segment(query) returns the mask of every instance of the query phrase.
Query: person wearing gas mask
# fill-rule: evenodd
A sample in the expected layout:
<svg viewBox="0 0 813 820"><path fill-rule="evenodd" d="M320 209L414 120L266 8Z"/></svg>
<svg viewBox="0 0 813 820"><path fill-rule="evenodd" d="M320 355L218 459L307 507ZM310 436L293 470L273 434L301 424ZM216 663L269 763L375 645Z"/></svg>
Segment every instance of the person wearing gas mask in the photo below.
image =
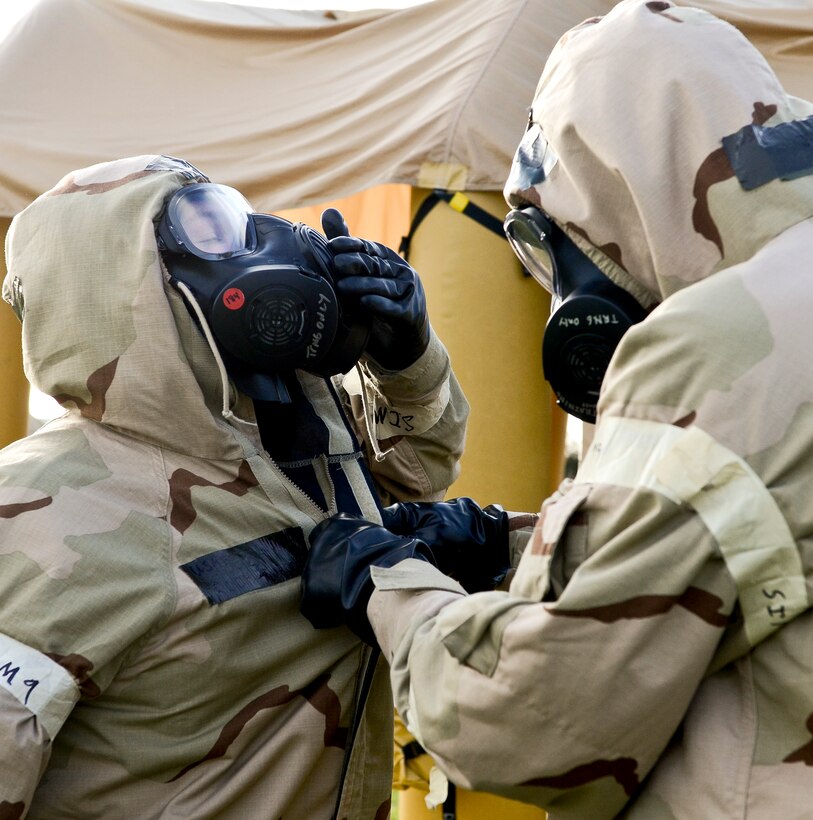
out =
<svg viewBox="0 0 813 820"><path fill-rule="evenodd" d="M487 550L505 549L495 518L448 504L406 505L390 529L344 517L316 528L303 578L303 611L369 629L391 665L396 704L410 730L453 782L546 807L551 818L800 818L809 816L813 790L813 647L809 638L813 581L813 461L813 327L808 317L813 306L813 104L788 94L762 57L735 28L702 10L660 2L624 0L603 17L588 20L563 35L544 67L505 191L512 208L505 227L526 268L555 296L542 351L547 374L567 411L596 421L594 437L576 475L547 500L508 590L467 594L435 566L434 551L487 521L492 528ZM410 558L390 567L382 560L396 550ZM330 561L337 568L331 577L316 571Z"/></svg>
<svg viewBox="0 0 813 820"><path fill-rule="evenodd" d="M380 521L380 507L393 501L439 499L457 474L468 409L443 346L428 323L422 285L414 270L386 247L350 236L338 211L328 210L323 219L328 238L303 225L255 212L237 190L214 183L182 159L141 155L72 172L13 219L9 235L4 296L22 320L25 367L29 380L64 406L66 414L0 453L0 817L279 818L384 818L390 802L393 704L388 676L371 651L348 628L317 632L299 611L299 580L312 527L340 510Z"/></svg>

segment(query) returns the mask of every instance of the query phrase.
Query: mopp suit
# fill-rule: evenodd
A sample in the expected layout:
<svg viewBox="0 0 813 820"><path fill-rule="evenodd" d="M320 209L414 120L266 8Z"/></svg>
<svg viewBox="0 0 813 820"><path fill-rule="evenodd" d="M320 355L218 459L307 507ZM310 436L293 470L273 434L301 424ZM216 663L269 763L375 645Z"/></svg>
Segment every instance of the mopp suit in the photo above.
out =
<svg viewBox="0 0 813 820"><path fill-rule="evenodd" d="M396 449L382 462L369 465L352 423L359 397L325 379L298 371L292 387L297 414L290 428L272 432L303 463L278 465L263 448L253 420L252 402L238 392L232 396L233 419L221 418L222 385L212 352L168 278L156 244L154 224L168 195L189 182L205 181L169 158L146 156L95 166L69 175L15 218L9 235L4 296L22 319L26 370L31 382L63 404L68 413L0 453L0 817L328 818L334 808L357 689L370 652L348 629L318 632L298 613L299 576L311 528L330 513L343 510L376 518L380 498L439 498L456 475L467 410L442 345L434 335L422 357L402 373L380 373L372 383L370 413L385 406L376 433ZM349 765L339 817L379 819L388 813L391 786L392 700L386 673L377 669ZM311 466L312 486L306 494L290 475ZM411 418L411 432L387 424L404 416Z"/></svg>
<svg viewBox="0 0 813 820"><path fill-rule="evenodd" d="M546 179L527 185L514 173L505 194L512 205L541 207L608 276L652 312L622 338L603 383L594 440L575 477L548 500L508 592L456 593L432 566L418 561L371 570L377 586L366 611L391 667L397 707L413 733L457 783L547 807L552 818L808 818L813 804L813 495L813 152L807 135L787 173L766 170L756 186L746 188L722 140L752 125L769 129L813 115L813 104L789 96L758 52L732 27L701 10L630 0L566 33L552 53L538 86L530 117L547 140Z"/></svg>

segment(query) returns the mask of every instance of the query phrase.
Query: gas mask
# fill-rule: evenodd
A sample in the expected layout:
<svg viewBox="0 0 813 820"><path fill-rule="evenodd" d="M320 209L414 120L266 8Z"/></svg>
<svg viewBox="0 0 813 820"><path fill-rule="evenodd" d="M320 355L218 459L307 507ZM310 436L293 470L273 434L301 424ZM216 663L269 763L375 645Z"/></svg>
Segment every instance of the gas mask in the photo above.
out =
<svg viewBox="0 0 813 820"><path fill-rule="evenodd" d="M340 303L334 290L330 255L325 237L302 223L292 223L280 217L255 213L243 196L233 188L213 183L198 183L181 187L169 200L157 227L158 242L173 284L188 297L191 292L216 343L227 370L242 391L255 399L287 401L284 375L298 368L324 377L347 371L356 364L369 338L370 321L351 313Z"/></svg>
<svg viewBox="0 0 813 820"><path fill-rule="evenodd" d="M612 282L542 210L533 207L512 210L505 219L504 228L511 246L527 271L552 294L551 313L544 332L542 350L544 376L551 386L561 407L570 414L586 422L595 423L597 402L601 385L612 355L621 338L630 327L644 318L647 312L630 294Z"/></svg>

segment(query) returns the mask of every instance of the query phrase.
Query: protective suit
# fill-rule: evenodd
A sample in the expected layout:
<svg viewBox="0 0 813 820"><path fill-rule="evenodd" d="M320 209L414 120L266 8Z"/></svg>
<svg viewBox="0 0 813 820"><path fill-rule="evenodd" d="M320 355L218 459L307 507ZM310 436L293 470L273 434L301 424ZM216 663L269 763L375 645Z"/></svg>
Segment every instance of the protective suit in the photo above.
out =
<svg viewBox="0 0 813 820"><path fill-rule="evenodd" d="M396 704L410 730L454 782L547 807L551 818L809 818L813 789L813 615L809 608L813 577L813 373L811 309L813 206L812 104L787 96L765 61L734 28L703 11L657 2L627 0L565 34L549 57L534 100L529 128L538 128L546 144L536 153L540 174L531 182L517 167L505 192L510 205L540 207L613 282L632 295L649 314L623 335L602 382L594 440L577 473L548 501L508 591L466 595L425 560L371 569L375 585L366 613L391 667Z"/></svg>
<svg viewBox="0 0 813 820"><path fill-rule="evenodd" d="M264 432L292 462L276 462L262 445L250 399L226 383L226 413L222 412L224 386L212 350L168 277L156 244L155 224L168 197L182 185L207 181L171 158L144 155L71 173L14 219L8 239L4 296L22 319L26 373L33 384L62 403L66 414L0 453L0 816L9 817L329 818L334 809L359 690L372 653L347 628L318 632L298 612L299 575L313 525L340 509L379 518L379 498L440 498L457 473L467 410L442 344L433 334L423 355L402 372L384 372L367 362L365 379L349 386L299 370L289 382L294 410L289 423ZM391 787L392 701L386 669L373 675L345 778L338 817L387 817ZM384 461L368 460L352 419L362 416L360 390L368 391L366 430L394 449ZM413 418L412 430L394 428L392 418ZM309 468L308 494L295 478Z"/></svg>

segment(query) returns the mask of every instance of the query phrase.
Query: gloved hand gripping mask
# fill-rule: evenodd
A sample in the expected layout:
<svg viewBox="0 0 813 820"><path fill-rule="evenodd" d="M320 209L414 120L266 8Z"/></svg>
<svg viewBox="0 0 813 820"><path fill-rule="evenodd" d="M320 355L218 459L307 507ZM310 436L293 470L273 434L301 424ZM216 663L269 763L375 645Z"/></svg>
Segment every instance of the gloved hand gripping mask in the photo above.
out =
<svg viewBox="0 0 813 820"><path fill-rule="evenodd" d="M385 370L400 371L412 364L421 356L428 346L430 333L424 289L417 273L410 265L393 251L384 245L350 236L342 215L336 209L327 209L322 216L322 227L328 239L328 248L333 258L333 270L336 281L336 289L341 298L372 317L372 330L364 353Z"/></svg>

